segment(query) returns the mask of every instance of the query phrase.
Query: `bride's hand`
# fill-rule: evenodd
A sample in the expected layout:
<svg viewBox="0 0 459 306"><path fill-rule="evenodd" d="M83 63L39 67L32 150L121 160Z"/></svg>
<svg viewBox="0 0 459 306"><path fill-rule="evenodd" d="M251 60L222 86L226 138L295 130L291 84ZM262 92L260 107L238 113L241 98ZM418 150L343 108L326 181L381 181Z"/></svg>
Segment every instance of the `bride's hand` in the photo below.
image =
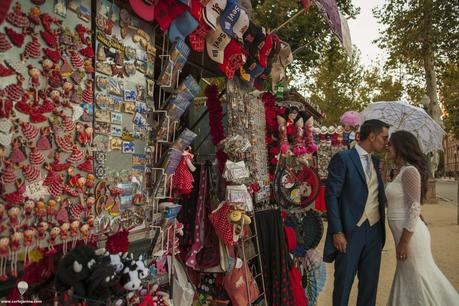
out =
<svg viewBox="0 0 459 306"><path fill-rule="evenodd" d="M408 244L404 242L400 242L397 247L396 250L396 255L397 259L401 261L405 261L407 259L408 253Z"/></svg>

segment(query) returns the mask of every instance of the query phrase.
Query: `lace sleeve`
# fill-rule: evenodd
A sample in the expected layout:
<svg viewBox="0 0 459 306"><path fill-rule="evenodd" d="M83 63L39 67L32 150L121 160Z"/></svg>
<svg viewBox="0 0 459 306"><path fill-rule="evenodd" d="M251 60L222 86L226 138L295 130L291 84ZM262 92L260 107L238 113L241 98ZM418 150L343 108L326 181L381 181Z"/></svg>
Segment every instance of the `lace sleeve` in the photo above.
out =
<svg viewBox="0 0 459 306"><path fill-rule="evenodd" d="M408 211L408 217L405 224L404 228L410 232L414 232L415 227L418 220L421 212L420 200L421 194L421 178L419 172L414 166L410 166L405 168L402 174L401 178L401 182L404 194L404 199L405 205Z"/></svg>

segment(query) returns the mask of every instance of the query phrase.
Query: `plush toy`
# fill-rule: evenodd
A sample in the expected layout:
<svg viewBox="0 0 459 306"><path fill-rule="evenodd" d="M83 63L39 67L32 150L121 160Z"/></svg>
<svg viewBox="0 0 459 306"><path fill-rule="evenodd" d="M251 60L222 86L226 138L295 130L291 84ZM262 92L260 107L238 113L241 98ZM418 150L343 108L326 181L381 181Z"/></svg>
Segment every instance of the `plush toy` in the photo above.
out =
<svg viewBox="0 0 459 306"><path fill-rule="evenodd" d="M133 264L130 265L125 267L123 271L120 279L120 283L123 287L125 289L128 291L136 291L140 289L141 287L141 281L139 277L139 273L137 269L137 265Z"/></svg>
<svg viewBox="0 0 459 306"><path fill-rule="evenodd" d="M121 252L117 254L110 254L105 248L101 248L95 251L95 252L98 257L100 262L108 263L109 264L115 268L115 273L119 273L123 270L124 266L124 264L121 257L122 253Z"/></svg>
<svg viewBox="0 0 459 306"><path fill-rule="evenodd" d="M55 278L56 288L59 291L65 291L72 287L75 294L81 296L86 296L86 290L87 280L96 267L96 255L93 249L84 245L73 249L65 256L59 262Z"/></svg>
<svg viewBox="0 0 459 306"><path fill-rule="evenodd" d="M98 264L93 270L90 276L86 281L86 297L92 299L96 299L102 301L104 301L111 297L112 293L112 288L117 284L119 280L117 276L115 267L109 264Z"/></svg>
<svg viewBox="0 0 459 306"><path fill-rule="evenodd" d="M138 259L135 263L137 267L137 272L138 270L139 277L141 280L147 278L149 274L149 269L147 269L144 262L143 257L141 254Z"/></svg>

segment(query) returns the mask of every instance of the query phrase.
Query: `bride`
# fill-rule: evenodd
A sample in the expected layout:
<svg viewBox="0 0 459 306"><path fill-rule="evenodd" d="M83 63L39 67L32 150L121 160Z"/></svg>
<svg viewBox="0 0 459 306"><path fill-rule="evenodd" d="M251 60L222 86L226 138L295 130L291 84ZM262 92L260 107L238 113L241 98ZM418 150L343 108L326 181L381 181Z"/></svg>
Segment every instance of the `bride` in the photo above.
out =
<svg viewBox="0 0 459 306"><path fill-rule="evenodd" d="M386 194L388 206L387 217L396 245L397 266L388 303L389 306L428 306L459 305L459 295L435 263L431 251L431 239L429 231L424 222L421 221L421 200L425 196L427 188L427 165L416 137L408 131L398 131L392 133L388 147L389 159L393 160L400 167L400 172L386 188Z"/></svg>

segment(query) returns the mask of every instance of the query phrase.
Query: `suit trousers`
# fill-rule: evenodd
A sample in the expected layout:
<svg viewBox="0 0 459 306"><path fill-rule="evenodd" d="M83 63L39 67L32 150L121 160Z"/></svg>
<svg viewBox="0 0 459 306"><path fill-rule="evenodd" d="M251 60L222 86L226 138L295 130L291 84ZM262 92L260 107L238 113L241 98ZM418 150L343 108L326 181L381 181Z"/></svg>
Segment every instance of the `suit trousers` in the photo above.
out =
<svg viewBox="0 0 459 306"><path fill-rule="evenodd" d="M359 281L358 286L358 293L357 306L375 306L381 259L382 243L382 228L381 223L382 219L371 227L367 220L359 227L356 226L350 237L346 237L347 241L347 245L346 252L337 254L335 261L335 275L333 295L333 306L347 306L351 289L354 281L356 273Z"/></svg>

